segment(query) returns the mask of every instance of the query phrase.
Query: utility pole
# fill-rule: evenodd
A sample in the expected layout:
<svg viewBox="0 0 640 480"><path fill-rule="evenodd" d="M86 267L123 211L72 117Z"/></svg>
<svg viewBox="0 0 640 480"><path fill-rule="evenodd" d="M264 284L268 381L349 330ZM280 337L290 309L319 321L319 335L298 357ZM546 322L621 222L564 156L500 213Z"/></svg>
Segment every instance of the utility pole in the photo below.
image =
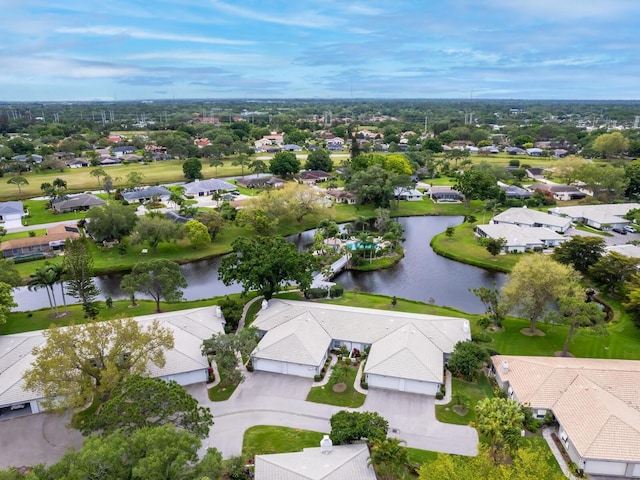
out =
<svg viewBox="0 0 640 480"><path fill-rule="evenodd" d="M424 127L424 132L425 136L427 134L428 120L428 116L425 116Z"/></svg>

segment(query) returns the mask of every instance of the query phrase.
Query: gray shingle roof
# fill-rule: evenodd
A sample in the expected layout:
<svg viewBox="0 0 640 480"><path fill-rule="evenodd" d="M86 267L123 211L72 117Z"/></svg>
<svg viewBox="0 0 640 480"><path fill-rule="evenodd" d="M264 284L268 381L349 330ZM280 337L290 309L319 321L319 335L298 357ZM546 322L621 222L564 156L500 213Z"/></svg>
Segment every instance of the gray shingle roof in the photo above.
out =
<svg viewBox="0 0 640 480"><path fill-rule="evenodd" d="M0 215L18 214L22 214L24 212L23 205L22 201L9 201L5 202L0 202Z"/></svg>
<svg viewBox="0 0 640 480"><path fill-rule="evenodd" d="M211 179L207 180L197 181L190 183L184 185L186 195L187 194L195 194L201 192L206 192L216 190L230 191L237 190L236 186L233 185L225 181L217 179Z"/></svg>

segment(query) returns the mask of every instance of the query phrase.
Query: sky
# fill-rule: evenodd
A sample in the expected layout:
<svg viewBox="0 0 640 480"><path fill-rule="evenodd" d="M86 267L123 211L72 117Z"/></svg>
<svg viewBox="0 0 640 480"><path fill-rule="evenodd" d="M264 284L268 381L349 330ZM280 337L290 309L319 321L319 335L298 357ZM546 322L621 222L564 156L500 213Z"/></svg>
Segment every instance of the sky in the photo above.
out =
<svg viewBox="0 0 640 480"><path fill-rule="evenodd" d="M636 22L640 15L640 0L301 0L0 0L0 101L68 101L207 98L215 99L292 98L471 98L634 100L640 98L640 44Z"/></svg>

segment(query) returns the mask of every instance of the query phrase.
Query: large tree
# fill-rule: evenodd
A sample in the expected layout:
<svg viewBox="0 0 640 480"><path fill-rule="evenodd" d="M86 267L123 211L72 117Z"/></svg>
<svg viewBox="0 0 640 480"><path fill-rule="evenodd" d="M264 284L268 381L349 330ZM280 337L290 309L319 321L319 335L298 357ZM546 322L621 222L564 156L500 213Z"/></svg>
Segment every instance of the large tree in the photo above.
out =
<svg viewBox="0 0 640 480"><path fill-rule="evenodd" d="M501 303L506 311L522 315L530 321L529 331L532 333L536 332L536 323L553 310L555 302L562 296L569 282L573 280L577 274L571 267L559 263L547 256L540 254L532 254L522 258L514 267L501 291Z"/></svg>
<svg viewBox="0 0 640 480"><path fill-rule="evenodd" d="M84 237L74 240L66 240L65 247L64 263L67 274L67 294L78 299L81 303L85 312L88 316L94 311L93 304L99 292L95 284L93 277L94 273L93 268L93 258L89 249L89 244L86 238Z"/></svg>
<svg viewBox="0 0 640 480"><path fill-rule="evenodd" d="M40 466L36 467L36 472L40 474L37 478L50 479L99 479L103 480L118 479L173 480L201 480L207 478L211 480L220 480L223 469L221 453L214 448L209 448L203 458L199 461L198 452L201 446L201 439L185 430L177 429L170 425L156 427L146 427L131 433L124 431L116 431L106 436L93 436L87 439L79 450L67 452L60 461L48 467Z"/></svg>
<svg viewBox="0 0 640 480"><path fill-rule="evenodd" d="M302 290L308 289L312 281L312 273L316 267L316 262L312 255L306 252L298 252L297 247L282 237L267 237L263 238L237 238L232 244L233 252L222 260L219 270L219 278L226 285L236 282L242 283L244 294L251 290L255 290L268 300L286 284L293 282L297 283Z"/></svg>
<svg viewBox="0 0 640 480"><path fill-rule="evenodd" d="M120 240L131 233L134 228L138 218L136 214L136 208L133 206L125 206L117 202L111 202L101 207L95 207L89 210L87 217L86 230L96 241L111 240Z"/></svg>
<svg viewBox="0 0 640 480"><path fill-rule="evenodd" d="M294 153L290 152L279 152L275 154L270 163L270 172L284 178L291 175L297 174L301 168L301 163Z"/></svg>
<svg viewBox="0 0 640 480"><path fill-rule="evenodd" d="M182 288L186 288L188 285L177 264L167 259L154 259L149 261L136 263L130 274L125 275L123 278L128 290L141 292L150 296L156 302L156 312L161 312L160 303L162 299L169 302L175 302L182 299Z"/></svg>
<svg viewBox="0 0 640 480"><path fill-rule="evenodd" d="M209 209L207 212L200 214L197 218L201 223L205 225L209 234L211 240L212 242L220 231L221 231L225 224L225 221L221 213L213 209Z"/></svg>
<svg viewBox="0 0 640 480"><path fill-rule="evenodd" d="M328 150L324 149L317 149L309 154L306 161L305 166L306 170L319 170L323 171L328 172L332 171L333 167L333 163L330 157Z"/></svg>
<svg viewBox="0 0 640 480"><path fill-rule="evenodd" d="M558 322L569 326L561 354L565 358L568 354L569 344L578 332L578 327L594 327L596 330L603 325L606 315L597 302L593 301L592 297L585 294L584 290L577 282L573 284L568 292L558 300Z"/></svg>
<svg viewBox="0 0 640 480"><path fill-rule="evenodd" d="M14 287L18 286L22 284L22 280L20 275L15 266L14 262L9 259L0 259L0 282L8 284Z"/></svg>
<svg viewBox="0 0 640 480"><path fill-rule="evenodd" d="M589 273L594 282L603 288L610 294L622 293L621 290L625 282L631 279L632 276L637 273L640 259L626 256L615 252L610 252L606 255L604 255L590 268Z"/></svg>
<svg viewBox="0 0 640 480"><path fill-rule="evenodd" d="M0 325L5 323L10 312L12 308L18 306L15 302L12 293L12 286L4 282L0 282Z"/></svg>
<svg viewBox="0 0 640 480"><path fill-rule="evenodd" d="M92 415L87 415L82 423L74 425L85 435L97 432L103 435L108 435L118 430L130 433L145 427L155 427L168 424L185 430L201 438L206 438L213 423L213 418L208 408L200 406L197 400L190 395L181 385L174 381L167 381L157 378L144 377L137 375L133 375L118 384L111 392L109 399Z"/></svg>
<svg viewBox="0 0 640 480"><path fill-rule="evenodd" d="M309 215L322 213L324 214L328 213L327 202L323 193L306 185L302 185L297 183L292 183L279 190L278 195L283 196L289 215L293 217L297 223L301 223L304 218Z"/></svg>
<svg viewBox="0 0 640 480"><path fill-rule="evenodd" d="M608 203L623 196L627 190L629 183L629 178L627 177L624 169L608 164L598 164L590 162L582 165L576 173L577 178L584 183L592 191L595 198Z"/></svg>
<svg viewBox="0 0 640 480"><path fill-rule="evenodd" d="M576 270L586 275L592 265L596 264L604 253L606 244L603 238L596 236L585 236L577 235L554 249L553 255L553 259L563 264L570 265Z"/></svg>
<svg viewBox="0 0 640 480"><path fill-rule="evenodd" d="M454 349L448 361L448 368L454 376L463 378L468 381L473 381L483 363L489 360L489 356L486 350L476 343L469 341L459 341L454 347Z"/></svg>
<svg viewBox="0 0 640 480"><path fill-rule="evenodd" d="M180 224L174 222L166 218L153 214L155 215L147 215L139 219L135 227L134 235L132 239L133 243L147 243L151 249L152 253L157 253L157 248L160 243L173 241L184 237L184 227Z"/></svg>
<svg viewBox="0 0 640 480"><path fill-rule="evenodd" d="M393 480L405 477L409 462L408 457L408 449L402 444L407 443L397 438L385 438L374 442L370 450L370 463L373 465L379 479L384 480Z"/></svg>
<svg viewBox="0 0 640 480"><path fill-rule="evenodd" d="M17 175L12 177L6 182L9 184L16 185L18 189L18 194L22 196L22 186L24 185L28 185L29 181L24 177L20 175Z"/></svg>
<svg viewBox="0 0 640 480"><path fill-rule="evenodd" d="M31 368L24 375L26 389L40 392L46 400L44 402L46 408L56 409L85 407L95 400L103 401L120 381L133 374L145 374L149 363L162 367L165 362L164 351L174 347L173 334L171 330L160 326L157 320L144 328L134 319L118 319L109 321L93 322L65 327L54 326L43 332L45 343L33 349L34 361Z"/></svg>
<svg viewBox="0 0 640 480"><path fill-rule="evenodd" d="M629 147L629 140L624 137L621 132L614 132L610 133L606 133L602 134L595 139L593 143L593 149L601 153L604 158L609 158L620 155L621 153L626 152Z"/></svg>
<svg viewBox="0 0 640 480"><path fill-rule="evenodd" d="M203 178L202 171L202 165L201 161L197 158L191 158L186 160L185 160L182 166L184 177L188 180L194 180Z"/></svg>
<svg viewBox="0 0 640 480"><path fill-rule="evenodd" d="M497 185L495 176L489 173L476 168L473 168L457 175L453 188L464 195L466 206L469 207L471 199L477 199L484 200L497 197L500 191Z"/></svg>
<svg viewBox="0 0 640 480"><path fill-rule="evenodd" d="M356 192L356 199L358 204L366 204L370 203L374 206L388 208L393 197L396 175L386 170L379 165L375 164L368 167L364 170L355 171L351 178L347 184L346 189Z"/></svg>
<svg viewBox="0 0 640 480"><path fill-rule="evenodd" d="M185 228L186 234L193 248L200 248L205 246L211 243L211 237L209 234L207 226L197 220L190 220L185 224Z"/></svg>

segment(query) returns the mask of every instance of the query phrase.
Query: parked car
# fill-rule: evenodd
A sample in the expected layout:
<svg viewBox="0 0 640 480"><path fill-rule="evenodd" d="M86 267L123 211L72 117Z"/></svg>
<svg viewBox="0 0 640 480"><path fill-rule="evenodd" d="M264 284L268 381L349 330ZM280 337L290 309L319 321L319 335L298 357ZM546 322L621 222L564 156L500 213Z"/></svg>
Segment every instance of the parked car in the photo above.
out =
<svg viewBox="0 0 640 480"><path fill-rule="evenodd" d="M623 228L619 228L617 227L612 229L613 231L620 234L625 235L627 234L627 231Z"/></svg>
<svg viewBox="0 0 640 480"><path fill-rule="evenodd" d="M623 227L624 230L629 233L637 233L637 230L633 227L629 225L627 225Z"/></svg>

